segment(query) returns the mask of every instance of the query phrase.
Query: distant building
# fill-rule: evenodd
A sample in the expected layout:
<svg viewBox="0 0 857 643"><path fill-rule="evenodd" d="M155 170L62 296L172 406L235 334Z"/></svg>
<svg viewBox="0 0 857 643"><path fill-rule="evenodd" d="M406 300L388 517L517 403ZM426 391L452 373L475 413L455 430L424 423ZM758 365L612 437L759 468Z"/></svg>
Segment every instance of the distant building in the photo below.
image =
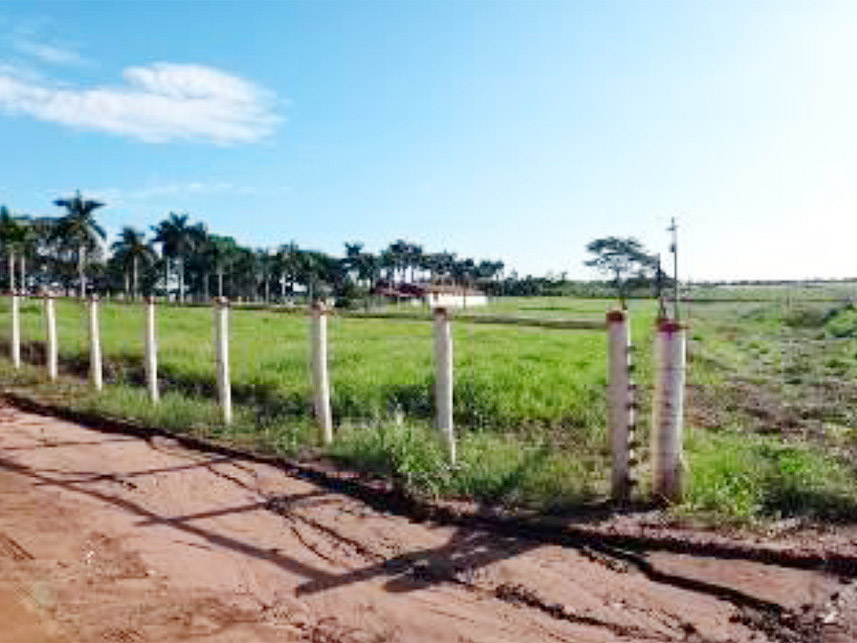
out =
<svg viewBox="0 0 857 643"><path fill-rule="evenodd" d="M407 302L413 305L425 305L430 307L463 308L482 306L486 305L488 301L486 294L478 289L450 284L415 284L405 283L395 284L382 282L375 289L374 294L401 303Z"/></svg>

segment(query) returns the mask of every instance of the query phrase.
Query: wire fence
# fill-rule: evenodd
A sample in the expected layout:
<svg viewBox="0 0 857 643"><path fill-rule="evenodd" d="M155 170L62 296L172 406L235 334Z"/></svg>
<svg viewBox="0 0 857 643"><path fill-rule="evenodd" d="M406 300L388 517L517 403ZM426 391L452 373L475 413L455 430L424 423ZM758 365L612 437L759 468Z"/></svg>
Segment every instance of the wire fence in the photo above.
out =
<svg viewBox="0 0 857 643"><path fill-rule="evenodd" d="M22 361L50 367L50 354L55 350L62 373L101 382L94 372L102 372L104 382L148 387L152 405L167 391L218 401L223 425L233 422L232 403L251 410L263 427L270 418L314 419L319 427L320 443L333 441L338 426L413 421L435 424L450 460L455 461L455 426L470 431L541 432L560 448L599 442L613 453L614 496L626 497L633 481L635 414L638 405L630 375L631 327L623 315L623 330L613 338L602 319L534 319L487 313L452 314L439 308L430 314L334 314L318 309L308 316L269 310L230 308L226 302L216 302L213 308L154 304L127 304L46 297L5 297L3 312L12 321L13 299L18 301ZM653 404L655 422L673 435L667 442L652 442L651 456L655 462L669 449L667 463L654 469L674 478L680 468L681 405L671 395L681 395L684 369L682 342L677 362L663 362L664 384L657 387L666 402ZM146 314L156 308L156 320L156 367L147 350ZM11 323L3 323L6 356L15 350ZM680 486L665 482L662 496L678 495ZM51 339L49 309L54 308L56 331ZM618 342L619 353L608 351L608 340Z"/></svg>

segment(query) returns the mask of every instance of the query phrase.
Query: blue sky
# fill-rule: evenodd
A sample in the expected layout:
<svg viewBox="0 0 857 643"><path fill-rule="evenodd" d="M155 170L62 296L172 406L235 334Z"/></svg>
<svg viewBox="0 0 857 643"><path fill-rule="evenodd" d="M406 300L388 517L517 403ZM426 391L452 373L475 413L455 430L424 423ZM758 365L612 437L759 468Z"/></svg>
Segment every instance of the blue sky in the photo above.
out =
<svg viewBox="0 0 857 643"><path fill-rule="evenodd" d="M857 235L857 4L850 2L400 2L0 3L0 202L20 212L52 213L51 199L79 188L110 203L101 218L112 232L127 223L146 229L171 211L184 211L248 245L273 246L295 239L300 245L339 253L344 241L361 240L373 251L398 237L480 258L500 258L521 273L594 276L582 263L587 241L608 234L638 236L650 249L666 252L669 217L680 220L682 273L692 279L841 277L857 275L852 243Z"/></svg>

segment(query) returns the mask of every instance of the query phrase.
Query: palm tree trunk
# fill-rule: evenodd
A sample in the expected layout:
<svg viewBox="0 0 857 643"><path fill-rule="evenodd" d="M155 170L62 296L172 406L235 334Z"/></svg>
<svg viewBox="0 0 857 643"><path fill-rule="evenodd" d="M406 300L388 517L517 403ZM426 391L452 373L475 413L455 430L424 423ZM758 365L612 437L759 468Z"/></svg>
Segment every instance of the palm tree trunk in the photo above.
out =
<svg viewBox="0 0 857 643"><path fill-rule="evenodd" d="M84 245L80 245L78 249L78 269L80 284L80 296L82 299L86 297L86 278L85 274L86 248Z"/></svg>
<svg viewBox="0 0 857 643"><path fill-rule="evenodd" d="M26 258L22 251L22 253L19 258L20 287L22 291L26 291Z"/></svg>
<svg viewBox="0 0 857 643"><path fill-rule="evenodd" d="M170 258L165 256L165 298L168 303L169 301L169 294L171 273L170 272Z"/></svg>
<svg viewBox="0 0 857 643"><path fill-rule="evenodd" d="M223 298L223 285L224 277L222 269L218 269L217 273L218 277L218 297Z"/></svg>
<svg viewBox="0 0 857 643"><path fill-rule="evenodd" d="M132 298L135 302L138 297L139 293L138 268L138 257L134 256L132 261L133 277L133 287Z"/></svg>
<svg viewBox="0 0 857 643"><path fill-rule="evenodd" d="M210 273L206 271L203 275L203 297L206 302L210 300L210 277L211 277Z"/></svg>
<svg viewBox="0 0 857 643"><path fill-rule="evenodd" d="M15 292L15 257L14 253L10 251L8 257L9 288L10 292Z"/></svg>
<svg viewBox="0 0 857 643"><path fill-rule="evenodd" d="M179 272L179 302L183 304L185 300L184 291L184 259L180 257L178 266Z"/></svg>
<svg viewBox="0 0 857 643"><path fill-rule="evenodd" d="M131 295L130 280L128 271L126 270L124 273L124 295L127 300Z"/></svg>
<svg viewBox="0 0 857 643"><path fill-rule="evenodd" d="M265 305L270 304L270 279L266 274L265 281Z"/></svg>
<svg viewBox="0 0 857 643"><path fill-rule="evenodd" d="M286 296L286 274L282 272L280 280L281 302L285 302Z"/></svg>

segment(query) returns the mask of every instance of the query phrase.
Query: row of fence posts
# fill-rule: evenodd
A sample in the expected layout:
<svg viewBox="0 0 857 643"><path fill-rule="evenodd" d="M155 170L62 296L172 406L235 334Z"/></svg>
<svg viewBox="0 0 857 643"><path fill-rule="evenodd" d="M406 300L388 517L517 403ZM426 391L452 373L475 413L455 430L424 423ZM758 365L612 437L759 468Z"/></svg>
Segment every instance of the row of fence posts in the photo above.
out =
<svg viewBox="0 0 857 643"><path fill-rule="evenodd" d="M653 496L672 501L681 499L684 467L682 458L683 400L685 373L685 329L679 322L658 319L655 343L655 387L652 408L650 451ZM636 483L633 472L637 463L634 456L637 407L636 386L632 379L633 366L630 324L627 311L608 312L606 320L608 376L607 395L607 432L612 459L611 496L620 503L628 500ZM456 463L456 443L453 418L453 344L449 310L435 307L433 321L436 423L449 463ZM327 319L328 309L319 303L310 308L310 324L313 407L322 443L328 445L334 440L328 365ZM218 399L224 425L233 421L229 361L229 301L218 297L213 306L213 333ZM157 377L158 355L155 299L147 298L144 304L144 367L147 390L151 402L157 405L160 396ZM91 383L98 392L103 389L103 379L98 296L92 296L87 300ZM47 339L46 367L49 380L56 381L58 374L58 344L54 296L43 295ZM20 295L14 292L11 296L11 359L16 370L21 367Z"/></svg>

